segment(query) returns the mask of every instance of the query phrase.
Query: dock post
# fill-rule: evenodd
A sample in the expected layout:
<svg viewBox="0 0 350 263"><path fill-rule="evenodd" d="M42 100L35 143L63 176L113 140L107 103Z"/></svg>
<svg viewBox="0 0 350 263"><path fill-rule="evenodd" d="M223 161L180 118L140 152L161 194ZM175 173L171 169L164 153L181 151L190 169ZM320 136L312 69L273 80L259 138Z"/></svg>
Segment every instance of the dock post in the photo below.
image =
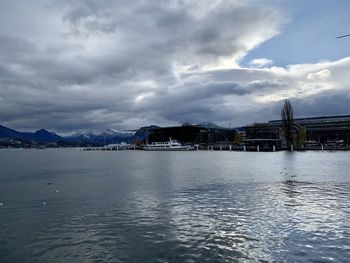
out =
<svg viewBox="0 0 350 263"><path fill-rule="evenodd" d="M222 151L222 146L220 144L220 151Z"/></svg>
<svg viewBox="0 0 350 263"><path fill-rule="evenodd" d="M208 152L210 149L210 147L208 145L207 148Z"/></svg>
<svg viewBox="0 0 350 263"><path fill-rule="evenodd" d="M261 151L260 150L260 146L258 144L257 146L257 152Z"/></svg>
<svg viewBox="0 0 350 263"><path fill-rule="evenodd" d="M321 150L323 153L324 148L323 144L321 144Z"/></svg>
<svg viewBox="0 0 350 263"><path fill-rule="evenodd" d="M243 145L243 151L246 152L246 147L247 146Z"/></svg>
<svg viewBox="0 0 350 263"><path fill-rule="evenodd" d="M276 148L274 144L273 146L273 152L277 151L276 150Z"/></svg>
<svg viewBox="0 0 350 263"><path fill-rule="evenodd" d="M198 152L199 148L199 145L196 145L196 149Z"/></svg>
<svg viewBox="0 0 350 263"><path fill-rule="evenodd" d="M293 152L293 145L289 146L291 147L291 152Z"/></svg>
<svg viewBox="0 0 350 263"><path fill-rule="evenodd" d="M229 145L229 150L231 153L232 149L232 145Z"/></svg>
<svg viewBox="0 0 350 263"><path fill-rule="evenodd" d="M212 145L211 148L212 152L214 149L214 147Z"/></svg>

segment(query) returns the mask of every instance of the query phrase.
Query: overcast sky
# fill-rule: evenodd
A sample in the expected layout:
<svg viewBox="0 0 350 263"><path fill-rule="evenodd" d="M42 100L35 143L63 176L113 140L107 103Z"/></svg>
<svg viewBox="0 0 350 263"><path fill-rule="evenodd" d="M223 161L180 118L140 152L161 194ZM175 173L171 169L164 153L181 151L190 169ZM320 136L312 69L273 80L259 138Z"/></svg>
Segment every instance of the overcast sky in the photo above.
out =
<svg viewBox="0 0 350 263"><path fill-rule="evenodd" d="M350 114L350 37L336 40L336 36L350 33L350 1L310 0L306 1L280 0L261 1L205 0L198 1L180 0L161 1L135 0L38 0L28 1L0 1L0 124L22 130L33 130L44 128L60 133L89 130L100 131L110 128L122 130L153 124L164 126L186 122L193 123L212 121L220 125L235 126L279 118L282 101L286 98L291 99L297 117L340 114Z"/></svg>

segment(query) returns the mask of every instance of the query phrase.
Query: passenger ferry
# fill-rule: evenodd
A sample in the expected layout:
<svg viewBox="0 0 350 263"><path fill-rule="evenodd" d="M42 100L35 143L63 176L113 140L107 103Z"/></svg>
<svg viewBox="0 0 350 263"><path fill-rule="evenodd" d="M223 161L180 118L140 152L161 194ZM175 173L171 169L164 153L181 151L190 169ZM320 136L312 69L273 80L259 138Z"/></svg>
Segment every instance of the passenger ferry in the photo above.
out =
<svg viewBox="0 0 350 263"><path fill-rule="evenodd" d="M146 144L143 148L144 150L155 151L180 151L193 150L193 147L189 146L184 146L175 140L172 140L170 137L168 142L153 142L150 144Z"/></svg>

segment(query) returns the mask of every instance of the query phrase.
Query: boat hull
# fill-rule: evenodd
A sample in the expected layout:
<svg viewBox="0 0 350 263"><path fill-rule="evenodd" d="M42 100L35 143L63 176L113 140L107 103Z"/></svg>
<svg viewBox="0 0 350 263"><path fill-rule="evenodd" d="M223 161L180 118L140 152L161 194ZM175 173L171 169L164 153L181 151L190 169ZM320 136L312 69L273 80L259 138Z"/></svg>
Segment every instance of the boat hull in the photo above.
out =
<svg viewBox="0 0 350 263"><path fill-rule="evenodd" d="M153 147L155 148L144 147L143 150L148 151L189 151L194 150L194 149L190 147L176 148L157 148Z"/></svg>

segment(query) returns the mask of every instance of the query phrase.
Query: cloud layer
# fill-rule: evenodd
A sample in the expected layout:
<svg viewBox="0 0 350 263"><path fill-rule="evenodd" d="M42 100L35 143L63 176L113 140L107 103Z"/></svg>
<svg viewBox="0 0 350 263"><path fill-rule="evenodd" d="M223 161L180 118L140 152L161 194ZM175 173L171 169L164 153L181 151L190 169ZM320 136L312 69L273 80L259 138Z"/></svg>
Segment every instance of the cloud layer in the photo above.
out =
<svg viewBox="0 0 350 263"><path fill-rule="evenodd" d="M215 121L221 124L231 123L237 125L278 117L281 100L288 97L296 102L296 112L302 115L326 114L324 104L333 105L330 114L347 113L344 105L349 102L349 81L346 73L349 69L350 60L346 58L338 61L276 67L267 59L251 61L252 68L241 68L239 62L248 52L280 33L289 19L285 11L271 4L263 4L258 1L196 1L177 0L161 3L150 1L95 1L91 0L59 1L55 2L40 0L25 4L21 1L15 1L0 3L0 115L0 122L11 127L26 129L48 128L60 132L75 130L102 130L108 128L128 129L150 124L170 125L185 122ZM337 99L340 103L335 103L332 98Z"/></svg>

